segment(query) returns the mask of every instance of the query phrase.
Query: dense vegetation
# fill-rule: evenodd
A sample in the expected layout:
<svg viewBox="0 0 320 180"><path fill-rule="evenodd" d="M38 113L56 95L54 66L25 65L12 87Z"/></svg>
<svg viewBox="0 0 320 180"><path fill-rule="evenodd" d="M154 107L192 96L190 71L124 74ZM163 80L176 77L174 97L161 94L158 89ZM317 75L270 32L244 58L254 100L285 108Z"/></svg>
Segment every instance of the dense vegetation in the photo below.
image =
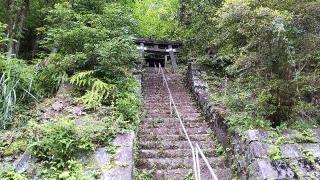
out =
<svg viewBox="0 0 320 180"><path fill-rule="evenodd" d="M133 41L134 37L161 39L182 40L184 44L181 62L194 62L200 64L208 70L205 77L209 80L213 99L227 106L229 110L226 118L230 127L242 129L280 127L314 127L320 124L319 98L320 82L320 48L320 2L315 0L291 0L285 1L263 0L141 0L136 1L124 0L5 0L0 2L0 130L0 158L17 155L27 150L40 160L44 170L40 173L43 177L54 178L82 177L84 167L75 160L78 151L91 152L100 145L110 145L111 140L116 133L137 127L140 119L140 100L137 94L137 86L132 74L139 61L137 51ZM88 113L83 122L92 122L82 126L76 126L76 117L59 117L42 122L38 121L40 106L47 105L47 99L55 96L61 84L70 83L76 88L70 95L77 104L84 105ZM22 179L24 175L15 174L11 167L0 169L0 176ZM93 116L106 109L103 117ZM90 178L95 177L96 173L89 174Z"/></svg>
<svg viewBox="0 0 320 180"><path fill-rule="evenodd" d="M299 126L305 124L315 125L319 123L319 112L316 106L316 98L320 88L319 79L319 34L319 16L320 4L316 1L272 1L246 0L210 1L203 0L199 3L194 1L182 3L180 19L182 28L186 29L185 37L187 44L188 58L195 58L200 63L210 69L209 78L213 79L214 99L218 100L227 105L232 112L227 118L231 127L242 127L246 128L275 126L289 124Z"/></svg>
<svg viewBox="0 0 320 180"><path fill-rule="evenodd" d="M2 14L0 27L1 32L0 77L0 127L6 131L1 131L0 146L0 158L9 157L15 158L25 151L30 152L38 161L39 177L46 178L61 179L86 177L90 179L96 177L99 172L90 170L90 164L83 168L83 164L76 160L80 152L87 154L100 146L106 146L108 150L112 150L111 141L116 133L127 130L135 130L140 120L140 98L137 94L138 88L132 74L137 62L137 52L133 40L136 24L132 10L133 4L124 0L115 2L106 0L90 1L83 0L69 1L37 1L15 0L2 3L0 8L7 13ZM47 120L39 119L41 112L46 106L50 106L56 99L50 100L57 92L62 84L72 83L75 89L57 101L62 101L66 99L74 104L83 104L86 111L80 121L78 116L62 113L56 117ZM22 179L31 177L28 173L19 175L13 172L11 165L1 164L0 177Z"/></svg>

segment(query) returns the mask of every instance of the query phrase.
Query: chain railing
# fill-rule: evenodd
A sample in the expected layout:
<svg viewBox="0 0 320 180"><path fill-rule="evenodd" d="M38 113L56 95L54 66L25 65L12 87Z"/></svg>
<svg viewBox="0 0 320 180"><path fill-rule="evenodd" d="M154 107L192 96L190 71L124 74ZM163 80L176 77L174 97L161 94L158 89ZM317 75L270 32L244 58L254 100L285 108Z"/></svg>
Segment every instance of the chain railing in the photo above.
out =
<svg viewBox="0 0 320 180"><path fill-rule="evenodd" d="M162 67L161 66L160 62L158 71L159 75L161 73L163 80L163 86L165 86L166 87L169 94L170 103L170 112L171 116L173 113L173 109L179 121L183 131L191 149L192 153L193 163L193 167L195 180L201 180L201 174L200 161L199 154L204 161L213 179L214 180L218 180L218 179L211 166L208 160L201 149L199 145L196 142L195 147L193 144L188 134L186 129L179 112L174 101L171 91L169 87L168 82Z"/></svg>

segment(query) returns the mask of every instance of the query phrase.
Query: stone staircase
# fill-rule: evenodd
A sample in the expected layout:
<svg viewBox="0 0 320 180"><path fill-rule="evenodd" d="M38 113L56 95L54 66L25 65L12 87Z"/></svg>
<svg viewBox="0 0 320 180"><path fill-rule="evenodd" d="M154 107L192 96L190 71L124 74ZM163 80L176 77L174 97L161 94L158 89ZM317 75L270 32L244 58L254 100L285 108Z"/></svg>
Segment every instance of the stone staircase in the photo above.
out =
<svg viewBox="0 0 320 180"><path fill-rule="evenodd" d="M136 166L138 173L144 170L152 171L154 179L160 180L165 179L173 179L177 180L191 177L193 170L193 163L190 146L181 128L178 118L170 115L169 95L165 86L163 86L163 82L160 74L157 74L154 68L148 68L145 73L143 79L143 88L145 116L144 121L141 125L139 133L139 140L138 144L139 150L138 159L136 162ZM197 142L205 154L219 179L224 180L231 179L231 171L226 165L225 160L215 155L215 145L208 130L209 128L201 114L197 109L188 90L184 85L181 79L177 74L166 74L171 91L178 110L184 122L191 140L193 143ZM202 179L212 179L206 166L202 159L200 160Z"/></svg>

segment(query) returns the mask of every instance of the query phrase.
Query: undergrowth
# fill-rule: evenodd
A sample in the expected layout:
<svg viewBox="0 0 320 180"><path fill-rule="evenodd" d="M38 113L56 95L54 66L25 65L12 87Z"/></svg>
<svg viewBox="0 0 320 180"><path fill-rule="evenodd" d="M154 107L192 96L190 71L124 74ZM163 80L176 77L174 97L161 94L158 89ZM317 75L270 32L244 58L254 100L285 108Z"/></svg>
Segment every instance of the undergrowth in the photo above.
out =
<svg viewBox="0 0 320 180"><path fill-rule="evenodd" d="M230 130L234 130L239 129L242 133L249 129L270 129L274 128L272 122L267 119L268 115L275 111L271 106L267 106L269 98L267 94L262 93L258 94L250 89L245 89L241 83L237 81L233 81L227 78L222 78L212 74L209 76L205 75L201 78L206 79L209 84L209 93L212 100L216 102L226 106L228 110L227 111L225 118ZM291 113L291 119L283 122L276 127L282 127L301 130L306 130L304 129L319 127L319 120L320 114L316 107L301 100L295 105L296 113Z"/></svg>
<svg viewBox="0 0 320 180"><path fill-rule="evenodd" d="M0 114L0 128L5 129L9 128L12 124L12 120L16 112L20 105L28 100L28 99L35 98L33 94L33 80L34 74L31 67L27 66L25 63L20 60L14 59L7 59L2 55L0 53Z"/></svg>

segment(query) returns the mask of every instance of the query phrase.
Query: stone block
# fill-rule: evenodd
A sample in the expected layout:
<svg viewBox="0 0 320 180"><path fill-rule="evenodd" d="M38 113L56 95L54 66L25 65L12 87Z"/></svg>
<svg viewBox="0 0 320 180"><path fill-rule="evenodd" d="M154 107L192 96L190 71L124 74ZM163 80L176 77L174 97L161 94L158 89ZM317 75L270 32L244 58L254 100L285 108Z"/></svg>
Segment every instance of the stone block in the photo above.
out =
<svg viewBox="0 0 320 180"><path fill-rule="evenodd" d="M250 162L254 161L252 160L258 158L260 159L267 158L271 151L271 145L264 143L256 141L249 143L248 154L248 161Z"/></svg>
<svg viewBox="0 0 320 180"><path fill-rule="evenodd" d="M249 143L253 142L254 141L264 141L270 139L269 134L268 136L268 131L262 130L257 130L253 129L255 130L248 130L246 133L246 142Z"/></svg>
<svg viewBox="0 0 320 180"><path fill-rule="evenodd" d="M309 178L311 177L320 179L320 170L313 164L306 159L304 158L302 159L297 160L294 162L299 169L298 170L298 171L303 174L300 175L303 177L309 177Z"/></svg>
<svg viewBox="0 0 320 180"><path fill-rule="evenodd" d="M110 155L107 154L106 148L102 147L103 148L98 148L94 153L93 157L94 159L94 163L96 167L97 168L101 168L109 163L110 163Z"/></svg>
<svg viewBox="0 0 320 180"><path fill-rule="evenodd" d="M20 156L21 157L14 162L15 171L19 173L25 172L29 167L29 165L32 159L31 155L27 152L25 152Z"/></svg>
<svg viewBox="0 0 320 180"><path fill-rule="evenodd" d="M134 138L134 134L135 133L131 132L130 133L118 134L113 143L115 146L119 147L115 155L114 156L116 167L110 169L103 172L102 173L101 179L106 180L129 180L133 179L133 150Z"/></svg>
<svg viewBox="0 0 320 180"><path fill-rule="evenodd" d="M315 137L315 141L316 143L320 143L320 129L312 129L310 130L314 133Z"/></svg>
<svg viewBox="0 0 320 180"><path fill-rule="evenodd" d="M291 168L287 162L280 160L276 161L272 161L271 164L274 170L277 174L277 178L275 179L294 179L295 177L295 173L293 169Z"/></svg>
<svg viewBox="0 0 320 180"><path fill-rule="evenodd" d="M299 145L303 148L302 149L307 151L311 153L314 158L319 157L320 157L320 143L309 143L307 144L301 144Z"/></svg>
<svg viewBox="0 0 320 180"><path fill-rule="evenodd" d="M285 141L288 142L296 142L297 138L299 138L300 134L300 132L296 130L287 129L289 130L285 130L282 135L283 136Z"/></svg>
<svg viewBox="0 0 320 180"><path fill-rule="evenodd" d="M304 154L301 152L298 144L282 144L284 145L280 145L280 148L282 155L283 158L293 159L300 158L304 157Z"/></svg>
<svg viewBox="0 0 320 180"><path fill-rule="evenodd" d="M249 180L260 180L273 179L277 179L278 175L271 164L271 161L269 160L262 160L260 159L255 161L250 165L249 170Z"/></svg>

